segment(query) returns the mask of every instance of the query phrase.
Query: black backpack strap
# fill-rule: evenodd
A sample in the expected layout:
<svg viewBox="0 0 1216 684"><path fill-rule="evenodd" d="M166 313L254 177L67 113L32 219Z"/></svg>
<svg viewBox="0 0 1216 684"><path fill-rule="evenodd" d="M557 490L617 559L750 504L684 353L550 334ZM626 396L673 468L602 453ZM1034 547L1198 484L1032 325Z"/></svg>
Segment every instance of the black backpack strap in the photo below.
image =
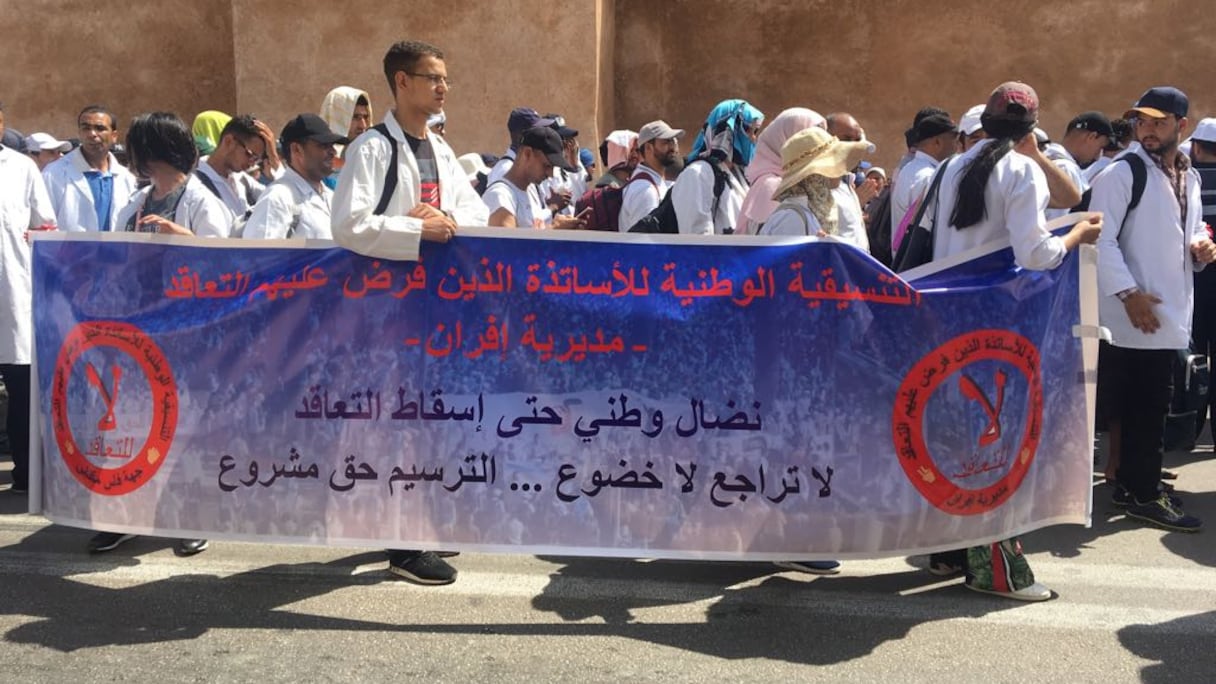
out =
<svg viewBox="0 0 1216 684"><path fill-rule="evenodd" d="M1147 180L1147 169L1143 159L1137 154L1129 154L1120 159L1126 162L1131 168L1133 180L1132 189L1132 197L1127 209L1130 211L1138 207L1146 188Z"/></svg>
<svg viewBox="0 0 1216 684"><path fill-rule="evenodd" d="M200 169L196 167L194 174L214 196L222 201L224 200L218 188L212 179Z"/></svg>
<svg viewBox="0 0 1216 684"><path fill-rule="evenodd" d="M942 178L950 160L949 158L940 163L938 168L912 222L908 226L909 230L915 226L919 226L927 210L928 206L932 203L936 204L936 199ZM926 228L932 233L935 233L936 213L936 208L930 223Z"/></svg>
<svg viewBox="0 0 1216 684"><path fill-rule="evenodd" d="M389 142L391 150L390 162L385 174L383 190L376 207L373 211L373 215L383 215L387 209L390 201L397 188L398 180L399 147L397 141L389 132L385 123L380 123L371 128L386 138Z"/></svg>
<svg viewBox="0 0 1216 684"><path fill-rule="evenodd" d="M1143 159L1138 154L1129 153L1116 159L1115 163L1126 162L1132 173L1132 195L1116 236L1116 243L1119 240L1131 212L1137 208L1141 200L1147 185L1147 168Z"/></svg>
<svg viewBox="0 0 1216 684"><path fill-rule="evenodd" d="M719 210L722 195L728 182L727 176L727 172L723 169L711 158L702 158L693 161L702 161L709 165L714 175L713 197L714 198L711 210L711 222L715 220ZM734 232L732 228L727 232Z"/></svg>

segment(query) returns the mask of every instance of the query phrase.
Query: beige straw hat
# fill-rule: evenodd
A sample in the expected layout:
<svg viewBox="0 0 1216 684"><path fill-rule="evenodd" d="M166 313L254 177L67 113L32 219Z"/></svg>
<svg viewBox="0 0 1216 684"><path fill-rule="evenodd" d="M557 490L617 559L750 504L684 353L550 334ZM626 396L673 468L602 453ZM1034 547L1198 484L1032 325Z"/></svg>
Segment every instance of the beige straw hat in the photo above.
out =
<svg viewBox="0 0 1216 684"><path fill-rule="evenodd" d="M830 178L839 178L845 176L865 157L873 153L875 147L867 141L853 142L843 142L823 129L815 127L803 130L790 137L782 147L783 177L774 194L773 200L811 175L818 175Z"/></svg>

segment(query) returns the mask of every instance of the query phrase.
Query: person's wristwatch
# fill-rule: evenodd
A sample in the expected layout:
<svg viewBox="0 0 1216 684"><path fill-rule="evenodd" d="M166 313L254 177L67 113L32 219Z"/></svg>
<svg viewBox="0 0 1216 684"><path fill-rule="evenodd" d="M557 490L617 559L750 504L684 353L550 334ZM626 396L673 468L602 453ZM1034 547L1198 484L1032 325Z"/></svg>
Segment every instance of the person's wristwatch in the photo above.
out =
<svg viewBox="0 0 1216 684"><path fill-rule="evenodd" d="M1121 302L1125 302L1129 297L1140 292L1139 287L1131 287L1117 293L1116 292L1116 296Z"/></svg>

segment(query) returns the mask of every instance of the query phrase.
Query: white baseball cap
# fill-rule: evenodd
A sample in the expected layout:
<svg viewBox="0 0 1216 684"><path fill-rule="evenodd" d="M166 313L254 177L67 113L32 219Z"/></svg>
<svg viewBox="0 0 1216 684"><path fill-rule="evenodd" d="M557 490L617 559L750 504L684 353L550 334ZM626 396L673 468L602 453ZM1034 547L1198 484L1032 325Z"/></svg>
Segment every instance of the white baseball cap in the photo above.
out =
<svg viewBox="0 0 1216 684"><path fill-rule="evenodd" d="M46 133L40 132L36 132L26 137L26 146L27 152L48 151L57 150L63 153L69 152L72 148L71 142L61 141Z"/></svg>
<svg viewBox="0 0 1216 684"><path fill-rule="evenodd" d="M1200 120L1197 124L1190 139L1213 143L1216 143L1216 118L1209 117Z"/></svg>
<svg viewBox="0 0 1216 684"><path fill-rule="evenodd" d="M985 110L985 104L980 104L968 109L961 119L959 125L959 129L964 135L969 136L982 128L981 117Z"/></svg>

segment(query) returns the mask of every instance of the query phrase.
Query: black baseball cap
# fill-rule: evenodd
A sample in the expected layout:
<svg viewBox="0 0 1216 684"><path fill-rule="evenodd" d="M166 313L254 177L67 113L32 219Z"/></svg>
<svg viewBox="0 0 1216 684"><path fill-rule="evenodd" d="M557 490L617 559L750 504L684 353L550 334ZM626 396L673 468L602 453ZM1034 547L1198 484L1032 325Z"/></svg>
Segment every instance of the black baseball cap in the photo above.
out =
<svg viewBox="0 0 1216 684"><path fill-rule="evenodd" d="M552 121L551 127L558 132L560 137L564 140L575 138L579 136L579 131L568 126L563 116L555 113L548 113L543 117Z"/></svg>
<svg viewBox="0 0 1216 684"><path fill-rule="evenodd" d="M1152 118L1162 118L1171 114L1179 118L1186 117L1189 109L1189 101L1186 95L1179 89L1167 86L1152 87L1144 93L1132 108L1124 114L1125 119L1140 116L1146 116Z"/></svg>
<svg viewBox="0 0 1216 684"><path fill-rule="evenodd" d="M324 145L335 144L349 144L349 138L333 133L325 121L315 114L303 113L290 120L284 127L280 136L284 146L293 142L301 142L312 140Z"/></svg>
<svg viewBox="0 0 1216 684"><path fill-rule="evenodd" d="M1114 130L1110 120L1103 113L1095 111L1090 111L1078 115L1071 120L1067 126L1067 130L1084 130L1109 137L1114 135Z"/></svg>
<svg viewBox="0 0 1216 684"><path fill-rule="evenodd" d="M557 131L548 125L532 127L524 131L519 146L529 147L541 152L556 167L572 172L577 170L563 157L563 147L561 138Z"/></svg>

